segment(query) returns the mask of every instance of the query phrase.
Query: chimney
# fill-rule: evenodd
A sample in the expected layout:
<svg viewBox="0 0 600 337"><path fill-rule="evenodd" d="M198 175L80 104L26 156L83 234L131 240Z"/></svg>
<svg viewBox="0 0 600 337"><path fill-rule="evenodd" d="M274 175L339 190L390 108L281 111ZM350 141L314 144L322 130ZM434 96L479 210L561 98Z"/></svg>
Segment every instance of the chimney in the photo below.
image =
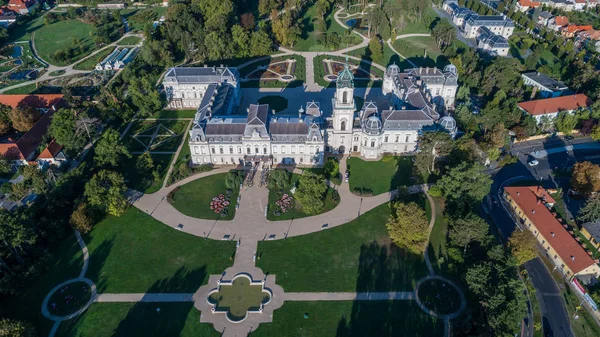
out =
<svg viewBox="0 0 600 337"><path fill-rule="evenodd" d="M249 113L249 108L245 109L247 110L247 113Z"/></svg>
<svg viewBox="0 0 600 337"><path fill-rule="evenodd" d="M573 261L575 261L575 257L571 255L572 262Z"/></svg>
<svg viewBox="0 0 600 337"><path fill-rule="evenodd" d="M223 68L225 66L222 64L220 64L220 67Z"/></svg>
<svg viewBox="0 0 600 337"><path fill-rule="evenodd" d="M272 113L275 114L276 113L274 108L273 110L272 108Z"/></svg>
<svg viewBox="0 0 600 337"><path fill-rule="evenodd" d="M403 105L401 109L404 110L406 110L406 106Z"/></svg>
<svg viewBox="0 0 600 337"><path fill-rule="evenodd" d="M555 237L555 233L553 232L551 232L551 236L554 237Z"/></svg>
<svg viewBox="0 0 600 337"><path fill-rule="evenodd" d="M532 210L532 214L535 214L535 210Z"/></svg>
<svg viewBox="0 0 600 337"><path fill-rule="evenodd" d="M207 68L207 64L204 64L204 68Z"/></svg>
<svg viewBox="0 0 600 337"><path fill-rule="evenodd" d="M541 201L538 197L537 201L537 205L540 205Z"/></svg>
<svg viewBox="0 0 600 337"><path fill-rule="evenodd" d="M520 192L517 192L517 196L520 196Z"/></svg>

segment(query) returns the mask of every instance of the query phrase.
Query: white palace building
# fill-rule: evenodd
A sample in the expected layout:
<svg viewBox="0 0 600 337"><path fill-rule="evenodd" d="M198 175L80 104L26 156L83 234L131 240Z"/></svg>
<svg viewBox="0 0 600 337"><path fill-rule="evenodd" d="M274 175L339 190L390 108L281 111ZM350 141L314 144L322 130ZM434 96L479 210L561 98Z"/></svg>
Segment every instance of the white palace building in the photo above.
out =
<svg viewBox="0 0 600 337"><path fill-rule="evenodd" d="M354 99L354 77L347 65L339 74L332 103L331 116L326 117L318 101L310 101L295 115L272 114L268 105L251 104L243 114L236 113L240 103L239 73L236 68L221 67L187 68L178 67L169 69L163 81L169 108L176 109L197 108L189 140L192 163L198 165L211 163L217 165L246 165L259 162L266 162L275 165L322 166L325 152L337 154L355 154L367 159L376 159L387 153L394 154L415 152L419 133L440 127L438 112L453 106L457 88L456 68L450 64L442 71L436 68L419 68L401 72L398 66L392 64L386 70L382 91L389 103L380 109L374 101L367 101L358 112ZM455 124L451 117L444 117L442 123L449 132L456 133Z"/></svg>

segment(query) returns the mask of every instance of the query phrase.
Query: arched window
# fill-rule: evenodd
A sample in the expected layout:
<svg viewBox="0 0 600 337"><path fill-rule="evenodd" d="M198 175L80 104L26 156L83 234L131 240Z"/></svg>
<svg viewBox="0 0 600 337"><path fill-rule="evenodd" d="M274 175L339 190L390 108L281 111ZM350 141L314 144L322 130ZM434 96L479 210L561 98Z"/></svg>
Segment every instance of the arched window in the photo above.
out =
<svg viewBox="0 0 600 337"><path fill-rule="evenodd" d="M371 141L371 147L375 147L375 141L373 138Z"/></svg>
<svg viewBox="0 0 600 337"><path fill-rule="evenodd" d="M183 99L184 97L185 99L185 94L183 91L181 94Z"/></svg>
<svg viewBox="0 0 600 337"><path fill-rule="evenodd" d="M341 123L341 131L346 131L346 120L342 120Z"/></svg>
<svg viewBox="0 0 600 337"><path fill-rule="evenodd" d="M344 91L343 94L343 103L348 103L347 98L347 91Z"/></svg>
<svg viewBox="0 0 600 337"><path fill-rule="evenodd" d="M255 154L259 154L259 148L257 147L255 147Z"/></svg>
<svg viewBox="0 0 600 337"><path fill-rule="evenodd" d="M247 147L247 154L250 155L251 153L251 148L249 147Z"/></svg>
<svg viewBox="0 0 600 337"><path fill-rule="evenodd" d="M265 147L267 146L263 147L263 154L265 154L266 156L267 152L267 147Z"/></svg>
<svg viewBox="0 0 600 337"><path fill-rule="evenodd" d="M200 136L196 136L196 142L200 142L201 140Z"/></svg>
<svg viewBox="0 0 600 337"><path fill-rule="evenodd" d="M194 147L194 152L195 154L199 154L199 148L198 147Z"/></svg>
<svg viewBox="0 0 600 337"><path fill-rule="evenodd" d="M197 92L194 92L194 98L197 98Z"/></svg>

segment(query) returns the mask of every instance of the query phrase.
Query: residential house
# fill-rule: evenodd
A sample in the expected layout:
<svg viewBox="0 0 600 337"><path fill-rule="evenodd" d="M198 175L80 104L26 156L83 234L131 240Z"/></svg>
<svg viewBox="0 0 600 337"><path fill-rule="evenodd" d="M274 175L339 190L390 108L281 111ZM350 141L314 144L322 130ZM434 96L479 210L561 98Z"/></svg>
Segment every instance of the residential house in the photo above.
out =
<svg viewBox="0 0 600 337"><path fill-rule="evenodd" d="M447 0L443 2L443 6L442 9L448 13L451 17L453 15L455 11L461 8L458 4L456 0Z"/></svg>
<svg viewBox="0 0 600 337"><path fill-rule="evenodd" d="M564 27L566 27L569 23L569 19L565 16L556 16L548 20L548 28L549 28L555 31L559 31Z"/></svg>
<svg viewBox="0 0 600 337"><path fill-rule="evenodd" d="M582 224L581 233L590 243L592 245L597 249L600 249L600 221L595 221L597 222L591 222Z"/></svg>
<svg viewBox="0 0 600 337"><path fill-rule="evenodd" d="M562 81L558 81L538 72L528 72L521 75L524 81L524 85L534 86L540 92L540 96L543 98L557 97L562 95L566 91L569 89Z"/></svg>
<svg viewBox="0 0 600 337"><path fill-rule="evenodd" d="M573 10L578 11L582 11L585 7L587 5L587 1L585 0L574 0L574 6Z"/></svg>
<svg viewBox="0 0 600 337"><path fill-rule="evenodd" d="M537 18L537 23L543 26L548 26L549 23L552 18L554 17L553 14L547 11L543 11L541 12L540 12Z"/></svg>
<svg viewBox="0 0 600 337"><path fill-rule="evenodd" d="M593 26L589 25L584 25L580 26L575 24L570 24L566 27L561 28L561 34L566 37L568 38L572 38L574 37L576 33L591 30L593 29Z"/></svg>
<svg viewBox="0 0 600 337"><path fill-rule="evenodd" d="M561 9L565 11L572 11L575 7L575 3L570 1L573 1L571 0L550 0L548 4L548 6L554 8Z"/></svg>
<svg viewBox="0 0 600 337"><path fill-rule="evenodd" d="M542 3L538 2L529 0L519 0L516 5L516 9L522 12L526 12L532 9L534 9L542 5L540 4Z"/></svg>
<svg viewBox="0 0 600 337"><path fill-rule="evenodd" d="M63 94L33 94L29 95L23 94L24 95L16 94L0 94L0 103L8 106L14 109L22 105L33 107L43 113L47 112L48 110L52 109L56 110L57 106L56 105L60 102L63 97Z"/></svg>
<svg viewBox="0 0 600 337"><path fill-rule="evenodd" d="M7 28L16 22L16 13L13 11L9 9L5 8L0 8L0 26Z"/></svg>
<svg viewBox="0 0 600 337"><path fill-rule="evenodd" d="M35 12L35 11L38 6L38 1L36 0L9 0L7 7L11 10L22 15L31 13Z"/></svg>
<svg viewBox="0 0 600 337"><path fill-rule="evenodd" d="M51 164L59 166L68 159L67 158L62 150L63 150L63 146L59 144L54 140L52 140L40 154L37 158L37 162L42 165L45 164Z"/></svg>
<svg viewBox="0 0 600 337"><path fill-rule="evenodd" d="M545 189L539 186L521 186L517 187L504 187L504 197L510 205L510 210L518 219L521 226L529 230L543 248L546 255L562 273L571 279L577 276L587 275L596 277L600 276L600 268L590 255L569 232L566 224L561 223L555 216L551 210L555 202Z"/></svg>
<svg viewBox="0 0 600 337"><path fill-rule="evenodd" d="M597 6L598 4L598 0L587 0L587 7L589 8L593 8Z"/></svg>
<svg viewBox="0 0 600 337"><path fill-rule="evenodd" d="M491 32L488 28L484 26L479 28L477 39L477 48L488 51L493 55L503 56L507 56L510 48L508 41L504 37L495 34Z"/></svg>
<svg viewBox="0 0 600 337"><path fill-rule="evenodd" d="M533 116L540 123L541 118L545 116L551 119L554 119L560 111L565 111L570 113L578 109L587 108L591 105L591 101L585 94L577 94L575 95L563 96L551 98L541 99L523 102L518 103L518 107L523 111Z"/></svg>

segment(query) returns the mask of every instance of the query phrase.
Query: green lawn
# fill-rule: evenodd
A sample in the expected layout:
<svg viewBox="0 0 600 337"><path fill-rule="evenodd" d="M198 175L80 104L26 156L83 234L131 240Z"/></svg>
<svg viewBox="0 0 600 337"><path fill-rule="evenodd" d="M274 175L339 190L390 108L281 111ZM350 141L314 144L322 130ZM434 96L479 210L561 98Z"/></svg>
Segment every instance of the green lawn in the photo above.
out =
<svg viewBox="0 0 600 337"><path fill-rule="evenodd" d="M84 60L78 63L73 66L73 69L80 70L94 70L96 64L100 62L116 49L114 48L116 47L107 47L103 49L100 52L95 55Z"/></svg>
<svg viewBox="0 0 600 337"><path fill-rule="evenodd" d="M43 25L36 31L34 40L36 49L40 57L47 62L61 66L67 65L71 63L75 60L79 59L92 52L95 48L93 40L93 35L95 34L96 28L77 19L65 19L53 23L49 25ZM54 60L54 54L60 50L66 50L75 47L74 40L77 41L83 52L67 62Z"/></svg>
<svg viewBox="0 0 600 337"><path fill-rule="evenodd" d="M374 61L371 56L368 47L360 48L361 49L356 49L348 53L348 55L361 58L361 61L373 61L378 64L382 66L386 66L390 64L394 63L398 65L403 69L402 64L409 64L405 60L400 58L397 54L393 52L391 48L385 42L383 45L383 56L381 60Z"/></svg>
<svg viewBox="0 0 600 337"><path fill-rule="evenodd" d="M275 95L271 96L269 96L261 97L258 101L259 104L269 104L269 109L271 110L275 110L276 112L280 112L287 109L288 107L288 99L281 96Z"/></svg>
<svg viewBox="0 0 600 337"><path fill-rule="evenodd" d="M185 293L194 292L207 281L210 274L219 274L234 263L230 259L235 251L235 243L222 241L207 240L178 231L157 221L141 210L131 206L121 217L109 217L94 226L94 230L84 237L90 253L90 262L86 277L95 282L99 293L119 293L164 292Z"/></svg>
<svg viewBox="0 0 600 337"><path fill-rule="evenodd" d="M155 180L151 171L146 174L141 174L136 168L136 161L140 154L133 154L131 158L125 159L123 164L119 166L119 170L123 175L128 187L147 194L157 192L161 188L173 156L173 154L151 154L153 161L155 170L158 170L160 176L160 180Z"/></svg>
<svg viewBox="0 0 600 337"><path fill-rule="evenodd" d="M116 337L164 337L168 336L191 337L217 337L222 335L214 329L212 324L199 323L200 312L193 307L193 303L95 303L82 315L75 319L62 322L55 337L109 336ZM157 308L162 309L157 312Z"/></svg>
<svg viewBox="0 0 600 337"><path fill-rule="evenodd" d="M185 120L140 120L135 122L123 139L126 145L130 151L144 151L151 140L151 136L156 130L156 137L148 149L151 151L168 151L175 152L177 149L183 137L183 134L190 121ZM176 135L174 136L170 133L172 132Z"/></svg>
<svg viewBox="0 0 600 337"><path fill-rule="evenodd" d="M275 216L273 213L274 210L279 210L279 207L274 203L282 197L278 197L276 192L279 191L281 195L285 193L291 196L290 190L291 186L295 185L300 176L300 175L293 173L291 179L290 188L286 188L281 189L277 188L269 190L269 199L267 219L271 221L297 219L315 215L316 214L307 214L300 208L295 208L285 213L283 213L279 216ZM319 214L325 213L335 208L339 203L339 198L336 202L333 198L334 189L328 188L325 196L323 209Z"/></svg>
<svg viewBox="0 0 600 337"><path fill-rule="evenodd" d="M8 90L3 93L6 94L60 94L62 89L61 87L45 86L42 84L36 83L32 83L26 85Z"/></svg>
<svg viewBox="0 0 600 337"><path fill-rule="evenodd" d="M252 337L277 337L281 336L292 337L329 337L333 336L344 337L355 336L402 337L434 337L443 335L444 327L443 321L429 315L420 309L414 301L335 301L325 302L287 302L279 309L274 312L273 323L262 325L252 333ZM306 313L308 317L304 318Z"/></svg>
<svg viewBox="0 0 600 337"><path fill-rule="evenodd" d="M425 67L430 67L437 66L438 68L442 68L449 63L446 57L442 55L441 51L438 47L434 37L411 37L397 40L393 43L394 48L400 53L418 66ZM425 51L427 56L425 59Z"/></svg>
<svg viewBox="0 0 600 337"><path fill-rule="evenodd" d="M122 46L132 45L136 45L140 43L141 42L141 38L136 36L129 36L124 38L117 43L117 45Z"/></svg>
<svg viewBox="0 0 600 337"><path fill-rule="evenodd" d="M334 17L335 7L325 19L327 27L326 34L337 33L343 42L336 48L332 48L321 44L317 41L317 36L315 31L316 17L317 13L316 6L313 4L306 9L300 19L303 29L300 38L293 47L292 49L300 51L329 51L359 44L362 40L358 35L354 34L347 35L346 30L335 21Z"/></svg>
<svg viewBox="0 0 600 337"><path fill-rule="evenodd" d="M218 292L212 293L209 297L209 301L214 304L217 311L225 311L230 319L234 321L240 321L245 318L248 310L257 311L262 303L267 302L270 298L269 294L262 291L262 285L258 284L251 285L249 279L245 277L238 277L230 284L221 284Z"/></svg>
<svg viewBox="0 0 600 337"><path fill-rule="evenodd" d="M227 189L225 182L226 173L221 173L198 179L181 186L169 194L169 201L177 210L186 215L197 218L204 219L230 220L234 218L236 201L239 194L239 187L234 188L230 197L230 203L227 216L223 217L210 208L210 202L215 197L226 193Z"/></svg>
<svg viewBox="0 0 600 337"><path fill-rule="evenodd" d="M8 31L9 35L9 40L14 42L19 41L29 41L31 38L31 33L35 31L44 25L42 15L38 14L35 14L37 17L31 20L20 20L15 23L11 27Z"/></svg>
<svg viewBox="0 0 600 337"><path fill-rule="evenodd" d="M158 21L162 15L165 15L168 9L167 7L158 6L142 9L136 8L132 8L120 10L120 14L127 19L130 26L131 30L142 30L146 24L150 23L150 24L154 21Z"/></svg>
<svg viewBox="0 0 600 337"><path fill-rule="evenodd" d="M434 197L436 220L429 239L429 257L433 267L437 272L441 272L444 268L448 259L447 252L447 240L448 224L444 216L444 200L440 197Z"/></svg>
<svg viewBox="0 0 600 337"><path fill-rule="evenodd" d="M427 270L422 257L405 252L391 243L385 224L390 216L390 208L388 204L383 204L347 224L315 233L283 240L259 242L257 266L266 273L277 275L277 281L286 291L313 292L341 292L394 291L412 291L417 280L427 275ZM423 205L424 200L417 200Z"/></svg>
<svg viewBox="0 0 600 337"><path fill-rule="evenodd" d="M357 157L353 157L348 159L349 178L350 190L358 194L369 194L376 195L397 189L398 187L412 185L414 182L410 179L413 175L413 157L407 156L386 156L378 161L365 161Z"/></svg>
<svg viewBox="0 0 600 337"><path fill-rule="evenodd" d="M55 70L57 71L53 71L49 73L49 76L59 76L65 74L65 70Z"/></svg>
<svg viewBox="0 0 600 337"><path fill-rule="evenodd" d="M158 112L149 117L150 118L180 118L178 119L187 118L194 118L197 110L162 110Z"/></svg>
<svg viewBox="0 0 600 337"><path fill-rule="evenodd" d="M293 55L289 56L274 56L269 59L258 61L250 64L242 68L239 68L240 76L244 77L260 66L265 66L272 62L275 62L291 58L296 60L293 73L296 79L290 82L282 82L278 80L252 80L241 82L241 87L246 88L284 88L288 87L290 88L302 86L306 79L306 61L304 57L299 55ZM217 64L225 64L229 65L231 64L224 61Z"/></svg>

